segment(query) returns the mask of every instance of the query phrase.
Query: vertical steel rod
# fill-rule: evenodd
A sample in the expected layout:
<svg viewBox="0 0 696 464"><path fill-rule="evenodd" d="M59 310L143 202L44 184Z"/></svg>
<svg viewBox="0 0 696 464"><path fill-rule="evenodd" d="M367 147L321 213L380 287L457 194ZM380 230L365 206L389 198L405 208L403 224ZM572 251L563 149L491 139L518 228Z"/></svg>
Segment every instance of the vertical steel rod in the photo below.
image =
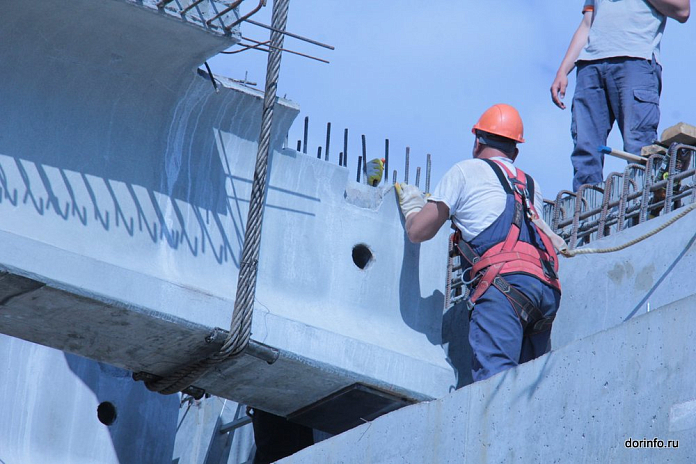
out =
<svg viewBox="0 0 696 464"><path fill-rule="evenodd" d="M417 167L416 172L415 186L418 187L419 187L420 176L421 168L419 167Z"/></svg>
<svg viewBox="0 0 696 464"><path fill-rule="evenodd" d="M389 139L385 139L385 148L384 169L384 184L388 183L388 171L389 151Z"/></svg>
<svg viewBox="0 0 696 464"><path fill-rule="evenodd" d="M317 158L320 159L321 159L321 157L322 147L320 146L318 147Z"/></svg>
<svg viewBox="0 0 696 464"><path fill-rule="evenodd" d="M326 140L325 157L325 161L328 161L329 159L330 136L331 132L331 123L329 122L327 123Z"/></svg>
<svg viewBox="0 0 696 464"><path fill-rule="evenodd" d="M429 193L430 191L431 166L431 154L427 154L426 167L425 193Z"/></svg>
<svg viewBox="0 0 696 464"><path fill-rule="evenodd" d="M366 167L367 163L366 152L366 138L364 134L362 136L362 147L363 171L365 175L367 174Z"/></svg>
<svg viewBox="0 0 696 464"><path fill-rule="evenodd" d="M339 152L339 166L343 166L343 152Z"/></svg>
<svg viewBox="0 0 696 464"><path fill-rule="evenodd" d="M347 167L348 149L348 130L346 127L344 130L344 152L343 150L344 156L344 166Z"/></svg>
<svg viewBox="0 0 696 464"><path fill-rule="evenodd" d="M406 149L405 162L405 166L404 183L408 183L409 171L410 151L410 147L407 146Z"/></svg>
<svg viewBox="0 0 696 464"><path fill-rule="evenodd" d="M300 152L301 150L302 142L303 141L299 140L297 142L297 149L296 151Z"/></svg>
<svg viewBox="0 0 696 464"><path fill-rule="evenodd" d="M361 180L362 159L362 156L359 156L358 159L357 175L356 180L359 184Z"/></svg>
<svg viewBox="0 0 696 464"><path fill-rule="evenodd" d="M397 181L397 170L394 170L393 173L393 178L392 183L394 183L394 185Z"/></svg>
<svg viewBox="0 0 696 464"><path fill-rule="evenodd" d="M672 199L674 191L674 177L676 168L677 156L679 152L678 145L673 143L668 149L668 153L672 152L669 161L667 183L665 190L665 202L663 207L664 215L672 211Z"/></svg>
<svg viewBox="0 0 696 464"><path fill-rule="evenodd" d="M306 116L304 122L304 134L303 138L304 142L303 147L303 153L307 155L308 132L309 122L309 118L310 117Z"/></svg>

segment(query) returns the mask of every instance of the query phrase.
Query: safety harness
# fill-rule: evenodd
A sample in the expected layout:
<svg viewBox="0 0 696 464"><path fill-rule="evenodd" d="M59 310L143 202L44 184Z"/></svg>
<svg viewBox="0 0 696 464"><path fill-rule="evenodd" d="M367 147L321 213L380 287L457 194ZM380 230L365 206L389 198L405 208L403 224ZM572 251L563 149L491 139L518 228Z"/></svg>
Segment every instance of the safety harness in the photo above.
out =
<svg viewBox="0 0 696 464"><path fill-rule="evenodd" d="M469 281L471 292L467 302L468 309L472 311L477 301L492 285L501 291L511 303L518 315L526 332L536 333L549 329L554 317L546 318L527 296L508 283L502 275L517 273L521 273L533 276L561 292L561 288L557 273L558 269L558 260L549 237L533 224L532 220L538 218L528 186L533 190L533 180L518 168L515 176L501 161L484 159L493 169L507 194L514 196L514 209L505 239L491 246L480 255L472 247L468 242L462 239L460 231L455 227L454 243L456 251L469 265ZM519 239L522 227L529 227L530 232L536 234L543 244L543 248ZM532 236L531 241L536 241Z"/></svg>

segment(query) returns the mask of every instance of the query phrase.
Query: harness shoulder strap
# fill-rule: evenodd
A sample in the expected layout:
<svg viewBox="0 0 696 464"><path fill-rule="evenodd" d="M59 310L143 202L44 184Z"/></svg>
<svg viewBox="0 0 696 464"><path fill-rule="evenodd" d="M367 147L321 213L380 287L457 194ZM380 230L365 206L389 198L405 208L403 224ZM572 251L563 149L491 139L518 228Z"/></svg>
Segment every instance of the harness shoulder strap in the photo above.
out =
<svg viewBox="0 0 696 464"><path fill-rule="evenodd" d="M498 178L507 195L508 194L512 194L513 192L505 174L503 172L501 168L497 163L492 160L488 159L483 159L493 170Z"/></svg>
<svg viewBox="0 0 696 464"><path fill-rule="evenodd" d="M535 188L534 190L535 184L533 178L528 174L525 173L526 179L526 183L530 198L530 202L533 204L534 203L535 193Z"/></svg>

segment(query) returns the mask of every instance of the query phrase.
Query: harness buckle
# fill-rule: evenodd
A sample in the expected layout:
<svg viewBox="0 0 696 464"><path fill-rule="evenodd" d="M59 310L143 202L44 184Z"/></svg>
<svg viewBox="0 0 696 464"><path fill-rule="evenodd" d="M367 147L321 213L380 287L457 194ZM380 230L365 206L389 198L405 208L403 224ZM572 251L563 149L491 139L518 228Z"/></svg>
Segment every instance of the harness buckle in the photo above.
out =
<svg viewBox="0 0 696 464"><path fill-rule="evenodd" d="M475 303L472 302L470 298L467 298L465 301L465 305L467 309L469 312L473 311L474 307L475 307Z"/></svg>
<svg viewBox="0 0 696 464"><path fill-rule="evenodd" d="M511 185L515 191L521 195L525 196L529 194L528 193L526 183L521 181L516 178L512 177L508 177L509 182L510 180Z"/></svg>
<svg viewBox="0 0 696 464"><path fill-rule="evenodd" d="M558 280L558 276L551 261L540 259L542 269L544 273L544 275L550 279L554 280Z"/></svg>
<svg viewBox="0 0 696 464"><path fill-rule="evenodd" d="M481 277L481 272L480 272L475 275L470 279L472 280L467 280L463 277L468 273L471 278L471 272L472 267L469 267L463 271L461 277L460 275L460 280L464 285L469 286L472 284Z"/></svg>

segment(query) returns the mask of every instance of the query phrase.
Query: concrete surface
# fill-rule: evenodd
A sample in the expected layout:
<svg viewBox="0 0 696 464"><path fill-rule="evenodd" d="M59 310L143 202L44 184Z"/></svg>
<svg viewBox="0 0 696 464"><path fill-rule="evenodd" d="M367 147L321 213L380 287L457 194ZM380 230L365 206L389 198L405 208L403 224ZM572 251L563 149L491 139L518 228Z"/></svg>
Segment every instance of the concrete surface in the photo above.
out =
<svg viewBox="0 0 696 464"><path fill-rule="evenodd" d="M224 463L239 464L246 461L252 452L253 436L250 424L220 438L220 443L214 444L214 429L218 423L227 423L234 418L238 404L215 397L181 403L180 395L164 396L150 392L141 384L133 382L129 372L111 366L0 334L0 394L4 400L0 404L0 462L8 464L24 463L83 464L220 464ZM110 403L116 409L116 419L110 426L100 422L97 412L99 404ZM205 459L217 456L217 461Z"/></svg>
<svg viewBox="0 0 696 464"><path fill-rule="evenodd" d="M231 317L261 117L261 93L226 81L216 94L207 76L196 71L206 58L229 46L231 40L123 0L76 0L51 9L51 2L10 0L0 17L0 62L14 64L0 69L0 328L0 351L0 391L7 400L0 409L0 460L7 462L205 462L211 430L237 406L214 397L182 410L179 396L160 397L131 381L128 370L164 374L180 364L197 360L221 346L222 337L206 341L216 327L227 329ZM554 352L538 360L436 401L405 408L298 454L287 462L481 462L684 461L696 451L687 438L696 426L693 357L693 266L695 213L658 235L622 253L577 257L560 263L565 296L553 333ZM285 416L358 382L415 402L441 397L468 382L467 314L456 308L443 315L447 228L429 243L414 246L406 239L393 190L353 183L346 169L282 147L282 140L300 108L292 102L277 100L252 339L276 349L280 358L272 366L250 355L222 364L195 383L213 393ZM680 439L679 450L626 450L624 439ZM589 245L595 247L615 245L650 230L668 218L661 218ZM95 408L104 401L116 403L120 418L109 428L95 421ZM352 259L356 245L370 249L371 261L361 270ZM231 452L231 460L249 455L249 430ZM19 338L59 349L66 353L25 342Z"/></svg>
<svg viewBox="0 0 696 464"><path fill-rule="evenodd" d="M696 232L696 213L692 212L654 236L624 250L612 253L582 255L569 259L561 258L560 273L563 289L561 305L552 333L553 348L559 348L573 341L615 326L648 311L690 296L694 294L693 270L696 266ZM606 248L618 246L655 229L681 211L677 211L616 234L593 242L583 248Z"/></svg>
<svg viewBox="0 0 696 464"><path fill-rule="evenodd" d="M533 361L462 389L440 400L409 406L315 445L279 462L286 464L438 463L525 463L606 462L619 463L692 462L696 452L693 436L696 429L696 347L690 342L696 331L696 297L691 296L634 318L628 322L570 344ZM625 444L628 439L659 445L661 439L664 448L627 448Z"/></svg>
<svg viewBox="0 0 696 464"><path fill-rule="evenodd" d="M163 375L182 364L196 361L218 347L222 340L204 341L216 326L227 330L231 318L261 118L261 93L226 81L218 94L197 67L209 56L228 46L230 40L122 1L104 0L97 2L80 0L49 16L44 2L12 2L0 19L0 60L18 64L0 69L0 128L0 208L1 332L130 370ZM282 99L276 104L268 194L261 247L253 339L279 350L280 358L273 366L248 355L220 366L195 384L211 392L285 416L358 381L412 401L438 397L454 387L455 377L441 346L446 252L446 230L428 244L416 247L406 240L394 192L360 185L349 178L347 169L282 148L282 140L300 108ZM368 247L373 258L363 270L352 261L353 249L358 245Z"/></svg>

